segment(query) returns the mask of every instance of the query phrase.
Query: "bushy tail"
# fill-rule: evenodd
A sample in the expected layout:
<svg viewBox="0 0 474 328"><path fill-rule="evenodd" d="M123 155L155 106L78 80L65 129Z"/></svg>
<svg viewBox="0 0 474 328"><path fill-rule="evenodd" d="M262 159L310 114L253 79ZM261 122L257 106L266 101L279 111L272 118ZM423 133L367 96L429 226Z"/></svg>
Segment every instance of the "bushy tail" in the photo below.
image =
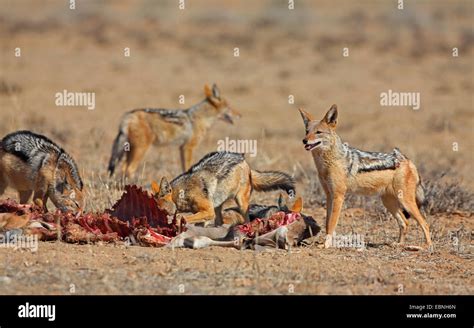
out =
<svg viewBox="0 0 474 328"><path fill-rule="evenodd" d="M253 188L257 191L270 191L279 189L284 190L287 194L291 195L295 193L295 182L293 178L289 175L285 173L277 171L269 171L261 172L253 170L251 172L251 184Z"/></svg>
<svg viewBox="0 0 474 328"><path fill-rule="evenodd" d="M109 174L111 177L114 173L116 166L120 161L125 153L124 144L128 142L128 135L126 131L126 125L125 127L123 123L119 130L119 132L115 139L113 144L111 157L109 162L108 169Z"/></svg>
<svg viewBox="0 0 474 328"><path fill-rule="evenodd" d="M416 188L416 194L415 192L417 206L420 208L426 204L425 200L426 202L424 191L424 187L422 183L421 176L419 176L419 181Z"/></svg>

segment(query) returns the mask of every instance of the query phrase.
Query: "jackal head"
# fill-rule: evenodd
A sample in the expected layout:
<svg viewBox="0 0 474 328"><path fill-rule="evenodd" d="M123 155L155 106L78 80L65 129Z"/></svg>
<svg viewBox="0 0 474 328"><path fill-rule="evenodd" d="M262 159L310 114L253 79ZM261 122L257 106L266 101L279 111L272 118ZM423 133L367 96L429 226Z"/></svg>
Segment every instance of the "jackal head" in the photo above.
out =
<svg viewBox="0 0 474 328"><path fill-rule="evenodd" d="M54 173L54 185L50 191L49 195L55 206L63 211L69 210L78 211L84 210L85 202L83 187L83 183L80 177L75 164L69 156L60 156L57 166Z"/></svg>
<svg viewBox="0 0 474 328"><path fill-rule="evenodd" d="M164 176L161 181L159 186L156 181L152 181L152 188L153 196L155 199L159 208L167 212L171 219L176 214L177 208L172 198L172 189L170 185Z"/></svg>
<svg viewBox="0 0 474 328"><path fill-rule="evenodd" d="M307 151L311 151L315 149L322 150L330 149L334 146L337 139L336 129L338 113L337 107L334 103L321 121L314 120L310 114L301 108L299 110L305 125L306 136L303 140L304 147Z"/></svg>
<svg viewBox="0 0 474 328"><path fill-rule="evenodd" d="M214 107L217 112L217 117L222 120L228 123L233 124L236 119L241 117L241 114L230 106L227 101L227 100L222 97L219 89L216 84L213 84L212 89L206 84L204 88L204 92L207 100Z"/></svg>
<svg viewBox="0 0 474 328"><path fill-rule="evenodd" d="M288 196L284 195L281 192L278 199L278 209L286 213L292 213L290 212L296 213L300 213L303 209L303 201L301 197L296 198L293 203L293 205L289 206L288 201Z"/></svg>

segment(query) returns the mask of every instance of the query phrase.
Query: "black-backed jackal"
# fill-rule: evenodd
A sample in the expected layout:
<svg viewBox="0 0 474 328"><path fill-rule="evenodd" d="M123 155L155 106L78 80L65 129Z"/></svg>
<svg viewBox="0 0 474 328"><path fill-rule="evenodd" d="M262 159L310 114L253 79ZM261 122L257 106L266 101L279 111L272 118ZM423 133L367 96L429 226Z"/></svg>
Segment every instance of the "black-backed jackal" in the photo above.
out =
<svg viewBox="0 0 474 328"><path fill-rule="evenodd" d="M114 173L116 166L125 154L126 158L122 171L125 176L132 177L149 148L152 144L159 145L167 145L174 144L180 147L181 164L183 172L191 166L194 150L204 138L208 130L218 118L232 124L235 118L241 115L230 107L226 99L222 97L215 83L211 89L207 84L204 89L206 99L186 110L148 109L137 109L126 113L121 120L118 134L114 142L108 168L110 175Z"/></svg>
<svg viewBox="0 0 474 328"><path fill-rule="evenodd" d="M46 211L47 198L50 198L55 206L64 211L68 209L80 209L84 208L83 184L76 164L71 156L47 137L28 131L19 131L6 135L0 142L0 196L4 193L5 189L9 186L19 191L19 203L27 203L32 194L35 202L43 205Z"/></svg>
<svg viewBox="0 0 474 328"><path fill-rule="evenodd" d="M169 183L166 178L162 179L159 188L153 187L159 201L171 202L175 204L178 212L194 213L184 217L187 223L194 223L215 220L215 226L223 224L222 206L229 200L235 200L240 214L244 217L246 222L250 221L248 213L250 196L253 190L260 191L268 191L280 189L285 191L290 195L294 194L294 180L288 174L276 171L269 171L261 172L252 170L241 153L221 152L213 152L206 155L186 172L178 176Z"/></svg>
<svg viewBox="0 0 474 328"><path fill-rule="evenodd" d="M368 152L353 148L342 142L336 131L338 113L337 106L333 104L322 120L314 120L310 114L303 109L299 110L305 125L306 135L303 141L304 147L307 151L311 151L318 173L319 179L327 198L326 234L327 232L325 247L331 246L331 239L337 224L346 193L352 193L366 195L380 195L384 205L391 214L397 219L400 231L399 238L399 244L404 242L408 224L407 218L412 217L416 220L422 229L428 246L431 246L429 227L419 208L425 199L420 177L414 164L396 148L390 153Z"/></svg>

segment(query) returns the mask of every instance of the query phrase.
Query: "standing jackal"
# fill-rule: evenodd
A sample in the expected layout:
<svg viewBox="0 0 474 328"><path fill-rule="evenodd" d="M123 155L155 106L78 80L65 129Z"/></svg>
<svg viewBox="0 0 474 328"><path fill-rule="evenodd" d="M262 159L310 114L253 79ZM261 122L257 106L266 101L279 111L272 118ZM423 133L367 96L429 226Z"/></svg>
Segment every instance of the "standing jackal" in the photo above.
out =
<svg viewBox="0 0 474 328"><path fill-rule="evenodd" d="M6 135L0 142L0 196L9 185L18 191L20 203L26 203L34 192L33 198L34 202L41 201L45 210L48 196L56 207L64 211L68 209L82 209L84 205L83 190L83 184L77 166L71 156L47 137L27 131L19 131Z"/></svg>
<svg viewBox="0 0 474 328"><path fill-rule="evenodd" d="M381 195L382 201L387 210L398 220L400 232L399 237L399 244L404 242L408 224L407 218L412 217L417 221L424 233L427 245L431 246L429 227L419 208L424 199L424 195L420 177L414 164L396 148L390 153L368 152L353 148L342 142L336 131L338 113L337 106L333 105L321 121L313 119L311 115L303 109L299 109L305 125L306 135L303 141L304 147L307 151L311 151L318 173L320 182L327 196L326 237L325 247L329 247L334 232L340 215L341 209L346 193L351 193L367 195Z"/></svg>
<svg viewBox="0 0 474 328"><path fill-rule="evenodd" d="M140 162L144 157L151 144L160 145L167 145L174 144L180 146L181 165L183 171L187 170L192 162L193 151L203 139L207 131L217 119L221 119L231 124L240 114L231 108L226 100L221 96L218 87L214 84L212 89L206 84L204 90L206 98L199 103L185 110L150 109L137 109L126 113L121 120L118 134L114 142L108 168L109 174L113 175L116 166L126 153L126 160L123 167L122 173L129 177L133 176ZM125 149L128 142L129 152Z"/></svg>
<svg viewBox="0 0 474 328"><path fill-rule="evenodd" d="M248 213L250 196L252 191L268 191L280 189L285 191L289 194L294 192L294 181L292 177L285 173L274 171L261 172L252 170L241 153L221 152L213 152L208 154L186 172L178 176L169 183L166 178L162 179L159 188L154 187L158 200L170 201L174 203L178 212L190 212L195 213L184 217L187 223L195 223L215 219L215 225L222 225L223 221L222 212L222 207L225 202L232 199L236 201L238 210L248 223L249 219Z"/></svg>

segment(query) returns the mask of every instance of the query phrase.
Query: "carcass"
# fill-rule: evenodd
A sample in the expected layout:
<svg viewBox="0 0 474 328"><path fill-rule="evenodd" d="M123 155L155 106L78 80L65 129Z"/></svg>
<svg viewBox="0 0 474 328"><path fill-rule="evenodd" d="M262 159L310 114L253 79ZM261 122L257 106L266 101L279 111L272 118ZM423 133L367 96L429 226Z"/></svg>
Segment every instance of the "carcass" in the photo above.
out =
<svg viewBox="0 0 474 328"><path fill-rule="evenodd" d="M168 222L167 213L162 211L154 204L154 200L146 192L135 186L126 186L125 193L112 209L101 213L81 213L63 212L59 210L45 213L41 207L34 205L21 205L12 200L0 201L0 232L19 228L23 234L38 236L39 240L61 240L71 243L122 242L144 246L160 247L165 245L181 231L174 221ZM137 214L131 216L130 211ZM128 207L123 205L128 203Z"/></svg>
<svg viewBox="0 0 474 328"><path fill-rule="evenodd" d="M177 220L175 216L160 207L154 198L146 191L136 186L127 185L124 193L111 209L101 213L77 213L56 211L45 213L40 205L21 205L12 200L0 201L0 233L12 230L19 230L22 234L31 235L37 235L40 241L60 240L70 243L125 242L134 245L157 247L166 246L176 248L180 247L199 248L214 246L231 247L239 249L244 248L252 248L257 245L277 247L284 249L299 244L302 240L315 235L321 230L314 219L292 210L301 210L301 201L297 201L295 206L291 209L281 206L269 206L270 210L261 212L268 218L256 218L252 221L244 224L234 225L229 224L218 227L205 227L194 225L186 225L185 220ZM265 206L253 205L261 211Z"/></svg>
<svg viewBox="0 0 474 328"><path fill-rule="evenodd" d="M320 228L316 221L311 217L300 214L295 212L291 213L278 212L266 219L257 219L245 224L233 226L229 225L225 225L217 227L210 227L188 226L188 229L171 240L167 247L177 248L181 247L197 249L212 246L230 247L238 249L249 248L255 248L255 246L274 247L284 249L299 245L302 240L318 235Z"/></svg>

